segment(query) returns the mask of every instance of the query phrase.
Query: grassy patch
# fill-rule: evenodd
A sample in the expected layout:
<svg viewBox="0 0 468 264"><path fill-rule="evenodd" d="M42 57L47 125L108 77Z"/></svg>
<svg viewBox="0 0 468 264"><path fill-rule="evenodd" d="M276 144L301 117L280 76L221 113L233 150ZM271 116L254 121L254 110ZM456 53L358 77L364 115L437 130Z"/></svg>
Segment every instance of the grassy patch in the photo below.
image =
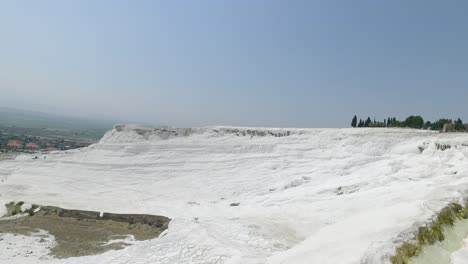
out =
<svg viewBox="0 0 468 264"><path fill-rule="evenodd" d="M34 215L15 218L0 220L0 234L6 233L29 235L38 229L47 231L50 235L54 237L56 243L50 250L50 254L58 259L65 258L94 255L103 253L109 250L118 250L130 245L124 242L117 242L111 241L117 239L123 239L131 235L137 240L147 240L157 238L166 229L170 219L166 217L153 215L123 214L118 214L104 213L100 217L100 212L72 210L48 206L41 206L39 210L34 210L40 207L33 204L31 208L18 213ZM15 212L22 204L22 203L11 202L6 206Z"/></svg>
<svg viewBox="0 0 468 264"><path fill-rule="evenodd" d="M430 225L424 226L419 228L414 241L404 243L399 247L397 248L396 253L391 259L391 264L408 264L413 257L417 256L425 245L431 245L439 241L439 242L445 240L444 227L452 226L457 219L468 219L468 205L464 207L456 203L452 203L441 210L435 219Z"/></svg>
<svg viewBox="0 0 468 264"><path fill-rule="evenodd" d="M412 243L407 242L402 245L398 248L396 252L397 254L391 258L391 260L392 264L407 264L409 263L409 259L413 257L418 255L421 249L419 246Z"/></svg>

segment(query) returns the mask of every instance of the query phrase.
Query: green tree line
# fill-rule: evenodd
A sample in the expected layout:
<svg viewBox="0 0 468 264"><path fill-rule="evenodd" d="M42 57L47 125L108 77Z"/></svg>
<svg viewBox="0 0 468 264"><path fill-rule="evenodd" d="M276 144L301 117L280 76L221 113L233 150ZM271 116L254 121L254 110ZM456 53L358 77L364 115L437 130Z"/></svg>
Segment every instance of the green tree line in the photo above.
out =
<svg viewBox="0 0 468 264"><path fill-rule="evenodd" d="M464 124L462 120L459 118L454 121L451 119L442 118L434 122L427 121L425 123L424 120L421 116L417 115L418 116L413 115L409 116L404 120L399 120L394 117L389 117L381 121L377 121L374 117L373 121L369 116L367 119L358 119L356 115L352 118L351 125L353 127L394 127L409 128L422 129L435 130L442 131L445 124L452 124L451 126L452 130L457 131L468 131L468 124Z"/></svg>

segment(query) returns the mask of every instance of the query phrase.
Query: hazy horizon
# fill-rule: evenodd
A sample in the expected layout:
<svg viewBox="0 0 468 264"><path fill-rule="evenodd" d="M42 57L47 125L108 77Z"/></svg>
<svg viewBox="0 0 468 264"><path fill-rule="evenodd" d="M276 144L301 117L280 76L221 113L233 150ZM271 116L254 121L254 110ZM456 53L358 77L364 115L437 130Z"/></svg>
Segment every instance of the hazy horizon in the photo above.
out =
<svg viewBox="0 0 468 264"><path fill-rule="evenodd" d="M382 119L392 115L401 118L414 114L432 121L443 117L468 119L468 110L464 107L468 94L466 26L468 22L465 12L468 2L408 1L377 2L373 1L221 1L90 1L68 2L47 0L39 2L5 2L0 11L0 58L0 106L71 116L130 121L134 123L162 124L181 127L218 125L280 127L347 127L354 115Z"/></svg>
<svg viewBox="0 0 468 264"><path fill-rule="evenodd" d="M184 127L210 127L223 126L230 127L228 126L239 127L262 127L269 128L267 127L276 128L274 127L283 128L346 128L350 127L350 123L351 117L340 126L329 127L311 126L294 127L292 126L259 126L239 125L219 124L187 126L170 124L164 122L152 121L154 122L142 121L136 121L129 119L123 119L107 117L100 117L85 115L64 114L32 109L26 109L11 107L4 107L0 106L0 114L3 114L9 111L23 113L27 115L30 114L37 114L45 118L49 117L60 118L70 121L77 120L94 123L94 124L107 125L110 129L114 125L122 124L131 125L146 125L161 126ZM423 120L433 122L438 120L447 118L450 119L455 120L459 117L442 116L431 120L429 119L425 119ZM406 116L402 116L388 115L376 121L385 121L387 117L395 117L401 121L405 120ZM361 118L364 122L368 117L372 120L377 119L372 116L357 116L359 122Z"/></svg>

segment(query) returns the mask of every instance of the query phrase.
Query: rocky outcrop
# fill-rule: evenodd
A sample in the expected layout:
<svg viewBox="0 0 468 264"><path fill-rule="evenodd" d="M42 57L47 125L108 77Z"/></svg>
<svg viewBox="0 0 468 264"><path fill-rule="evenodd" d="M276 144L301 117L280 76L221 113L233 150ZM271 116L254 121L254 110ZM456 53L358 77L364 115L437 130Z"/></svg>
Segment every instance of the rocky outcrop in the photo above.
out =
<svg viewBox="0 0 468 264"><path fill-rule="evenodd" d="M152 227L160 229L161 231L166 230L171 219L163 216L142 214L118 214L112 213L80 210L69 209L59 208L61 207L47 206L33 205L32 208L33 210L40 211L47 215L49 213L55 213L61 217L69 217L79 219L107 220L119 222L123 222L131 224L139 224L148 225Z"/></svg>

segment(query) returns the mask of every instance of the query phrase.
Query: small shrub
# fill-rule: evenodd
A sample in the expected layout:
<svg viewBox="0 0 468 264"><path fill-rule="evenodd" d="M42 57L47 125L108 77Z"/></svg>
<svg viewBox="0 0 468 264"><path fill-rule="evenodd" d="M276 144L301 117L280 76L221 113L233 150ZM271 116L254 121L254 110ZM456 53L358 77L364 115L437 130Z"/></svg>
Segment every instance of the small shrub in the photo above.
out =
<svg viewBox="0 0 468 264"><path fill-rule="evenodd" d="M422 247L426 245L431 245L439 241L440 242L445 239L444 230L444 226L452 226L456 220L458 218L468 219L468 205L464 207L456 203L452 203L441 210L434 221L429 226L419 227L414 243L407 242L397 248L395 256L391 257L391 264L408 264L410 259L418 255Z"/></svg>
<svg viewBox="0 0 468 264"><path fill-rule="evenodd" d="M464 208L460 211L458 213L459 216L464 219L468 219L468 206Z"/></svg>
<svg viewBox="0 0 468 264"><path fill-rule="evenodd" d="M451 206L443 209L439 214L437 218L437 222L438 222L442 225L448 225L452 226L454 223L456 216L455 210Z"/></svg>
<svg viewBox="0 0 468 264"><path fill-rule="evenodd" d="M7 204L4 205L6 206L8 213L8 215L12 215L12 216L23 213L21 209L21 206L25 204L24 203L23 201L20 201L16 203L15 202L11 202Z"/></svg>
<svg viewBox="0 0 468 264"><path fill-rule="evenodd" d="M410 259L411 258L418 255L420 251L420 247L411 243L406 242L408 243L405 243L397 249L397 254L391 258L391 263L394 264L408 264Z"/></svg>

